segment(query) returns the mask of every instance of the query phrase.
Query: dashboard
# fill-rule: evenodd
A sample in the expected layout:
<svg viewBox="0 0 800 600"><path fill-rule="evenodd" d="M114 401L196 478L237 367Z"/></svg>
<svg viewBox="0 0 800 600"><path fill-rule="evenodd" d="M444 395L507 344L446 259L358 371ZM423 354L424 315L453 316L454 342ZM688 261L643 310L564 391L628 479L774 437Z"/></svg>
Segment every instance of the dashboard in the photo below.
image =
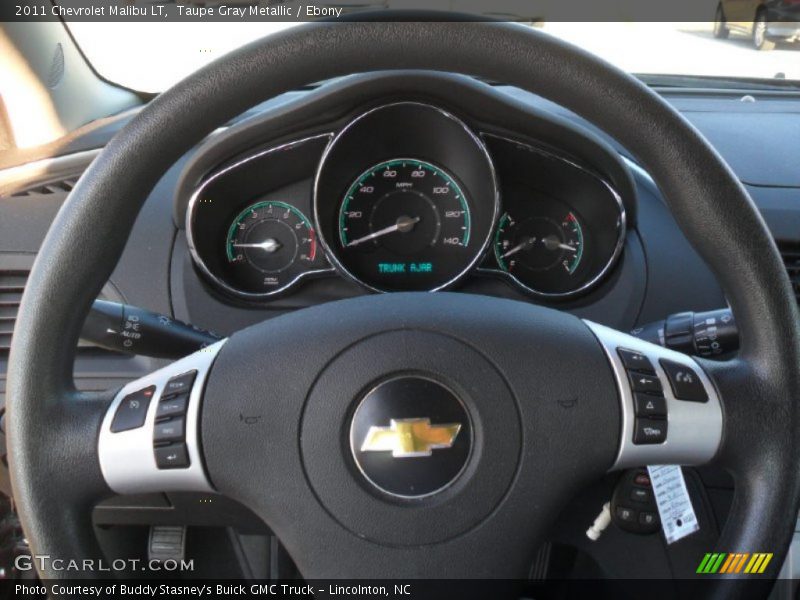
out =
<svg viewBox="0 0 800 600"><path fill-rule="evenodd" d="M434 291L456 288L471 278L492 278L516 293L548 302L580 297L600 285L617 264L626 242L627 213L623 195L636 202L629 186L621 190L603 172L560 148L550 147L534 137L482 128L467 109L453 109L440 103L409 99L370 103L331 124L331 130L256 148L223 161L180 191L179 203L186 196L185 229L192 263L204 282L224 300L257 304L296 293L309 279L342 278L369 294L397 291Z"/></svg>

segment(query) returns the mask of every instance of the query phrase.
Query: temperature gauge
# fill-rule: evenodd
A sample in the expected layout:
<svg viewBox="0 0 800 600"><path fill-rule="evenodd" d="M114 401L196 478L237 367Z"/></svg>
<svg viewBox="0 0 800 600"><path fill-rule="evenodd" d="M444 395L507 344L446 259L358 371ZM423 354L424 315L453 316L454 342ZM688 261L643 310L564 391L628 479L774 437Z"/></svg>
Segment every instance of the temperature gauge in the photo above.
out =
<svg viewBox="0 0 800 600"><path fill-rule="evenodd" d="M549 294L558 294L575 287L574 277L581 267L585 257L585 251L583 227L575 213L571 211L560 212L548 211L553 213L530 215L518 220L507 213L501 218L495 237L494 251L497 262L502 270L517 279L520 283L533 291Z"/></svg>

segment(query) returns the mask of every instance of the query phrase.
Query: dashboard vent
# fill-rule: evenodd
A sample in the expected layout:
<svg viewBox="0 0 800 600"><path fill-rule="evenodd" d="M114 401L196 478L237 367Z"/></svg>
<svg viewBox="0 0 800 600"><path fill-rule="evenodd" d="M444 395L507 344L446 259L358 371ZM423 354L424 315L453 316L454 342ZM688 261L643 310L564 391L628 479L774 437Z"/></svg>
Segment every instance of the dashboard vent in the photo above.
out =
<svg viewBox="0 0 800 600"><path fill-rule="evenodd" d="M41 195L64 194L68 194L75 186L77 181L77 177L66 179L39 185L11 193L11 197L21 197Z"/></svg>
<svg viewBox="0 0 800 600"><path fill-rule="evenodd" d="M10 349L12 335L21 299L30 272L17 270L0 270L0 357L6 357ZM90 351L108 353L114 353L109 350L103 349L80 340L79 345L79 351ZM105 295L100 295L102 300Z"/></svg>
<svg viewBox="0 0 800 600"><path fill-rule="evenodd" d="M794 290L796 298L800 301L800 242L794 242L778 241L778 245L788 275Z"/></svg>
<svg viewBox="0 0 800 600"><path fill-rule="evenodd" d="M22 271L0 271L0 355L7 354L10 348L11 338L12 333L24 287L29 273Z"/></svg>

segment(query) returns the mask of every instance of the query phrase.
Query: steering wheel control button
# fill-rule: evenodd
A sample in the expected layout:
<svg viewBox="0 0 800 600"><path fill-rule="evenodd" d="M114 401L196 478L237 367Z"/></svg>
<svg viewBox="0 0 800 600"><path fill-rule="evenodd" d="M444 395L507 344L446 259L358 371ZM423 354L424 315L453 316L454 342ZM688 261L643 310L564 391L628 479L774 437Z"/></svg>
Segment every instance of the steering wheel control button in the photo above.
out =
<svg viewBox="0 0 800 600"><path fill-rule="evenodd" d="M143 426L145 422L148 408L151 400L155 392L155 386L150 386L141 390L132 393L124 397L118 406L111 425L111 432L116 433L139 428Z"/></svg>
<svg viewBox="0 0 800 600"><path fill-rule="evenodd" d="M584 321L595 334L605 350L616 379L623 416L617 457L613 468L636 468L642 465L700 465L712 460L718 451L722 441L723 419L719 395L701 367L691 357L589 321ZM631 370L623 360L623 350L640 353L650 360L657 374Z"/></svg>
<svg viewBox="0 0 800 600"><path fill-rule="evenodd" d="M677 399L695 402L702 402L704 403L708 401L708 395L702 382L696 372L691 368L679 363L664 359L660 361L662 367L666 373L670 383L673 393Z"/></svg>
<svg viewBox="0 0 800 600"><path fill-rule="evenodd" d="M193 370L172 378L167 382L162 393L162 397L168 397L174 394L190 392L198 371Z"/></svg>
<svg viewBox="0 0 800 600"><path fill-rule="evenodd" d="M211 492L212 488L204 469L200 444L200 390L205 386L212 364L227 340L221 340L128 384L119 391L104 418L98 441L98 457L103 476L110 489L120 495L181 490ZM143 415L138 424L143 426L125 433L113 433L113 426L119 405L138 389L148 393L149 407L141 407Z"/></svg>
<svg viewBox="0 0 800 600"><path fill-rule="evenodd" d="M156 415L156 419L158 420L175 416L180 416L185 415L187 409L189 394L187 393L163 399L161 399L157 406Z"/></svg>
<svg viewBox="0 0 800 600"><path fill-rule="evenodd" d="M655 370L650 360L643 354L639 352L622 348L618 348L618 353L623 364L628 371L637 371L655 375Z"/></svg>
<svg viewBox="0 0 800 600"><path fill-rule="evenodd" d="M660 526L656 504L650 480L646 471L639 469L632 469L624 472L616 484L611 501L611 512L613 522L621 529L629 533L642 534L649 534L657 532Z"/></svg>
<svg viewBox="0 0 800 600"><path fill-rule="evenodd" d="M385 382L372 389L361 401L352 418L350 436L352 455L358 469L372 486L391 496L406 498L421 498L444 490L454 482L465 466L471 452L472 434L469 417L464 406L451 390L432 380L420 377L400 377Z"/></svg>
<svg viewBox="0 0 800 600"><path fill-rule="evenodd" d="M641 445L660 444L667 440L667 422L664 420L659 420L648 418L636 418L634 425L633 443Z"/></svg>
<svg viewBox="0 0 800 600"><path fill-rule="evenodd" d="M165 443L179 441L184 441L185 437L185 425L184 418L182 417L155 424L153 440L155 444Z"/></svg>
<svg viewBox="0 0 800 600"><path fill-rule="evenodd" d="M666 401L664 397L651 394L635 393L634 398L635 415L639 417L666 418L667 412Z"/></svg>
<svg viewBox="0 0 800 600"><path fill-rule="evenodd" d="M165 446L159 446L154 449L156 464L159 469L172 469L185 468L189 467L190 463L187 450L185 443L176 443Z"/></svg>
<svg viewBox="0 0 800 600"><path fill-rule="evenodd" d="M629 371L628 375L631 385L633 391L647 393L661 394L663 390L661 382L657 376Z"/></svg>

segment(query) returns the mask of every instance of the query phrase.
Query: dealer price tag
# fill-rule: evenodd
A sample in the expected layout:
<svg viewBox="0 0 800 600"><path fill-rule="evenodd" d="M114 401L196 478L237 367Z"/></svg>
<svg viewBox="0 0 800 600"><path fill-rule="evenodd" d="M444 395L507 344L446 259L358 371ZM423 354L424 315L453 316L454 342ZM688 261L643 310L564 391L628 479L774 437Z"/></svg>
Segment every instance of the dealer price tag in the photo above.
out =
<svg viewBox="0 0 800 600"><path fill-rule="evenodd" d="M663 530L668 544L671 544L699 530L699 526L684 479L681 467L674 465L647 466L655 497Z"/></svg>

